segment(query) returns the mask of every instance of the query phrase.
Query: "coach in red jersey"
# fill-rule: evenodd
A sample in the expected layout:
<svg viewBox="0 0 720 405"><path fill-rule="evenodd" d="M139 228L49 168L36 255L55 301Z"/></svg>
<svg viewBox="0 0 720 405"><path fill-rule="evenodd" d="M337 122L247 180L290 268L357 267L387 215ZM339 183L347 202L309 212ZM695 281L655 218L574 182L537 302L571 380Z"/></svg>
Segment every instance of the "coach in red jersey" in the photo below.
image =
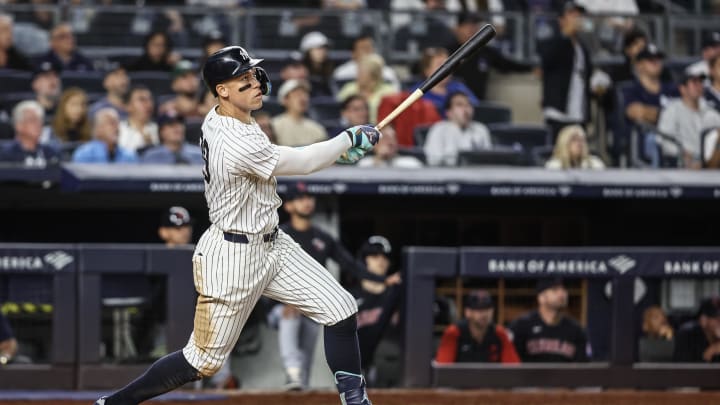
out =
<svg viewBox="0 0 720 405"><path fill-rule="evenodd" d="M507 332L502 326L493 324L493 300L486 290L477 290L468 295L464 312L465 319L455 324L448 326L445 330L436 357L437 363L476 362L519 363L520 359Z"/></svg>

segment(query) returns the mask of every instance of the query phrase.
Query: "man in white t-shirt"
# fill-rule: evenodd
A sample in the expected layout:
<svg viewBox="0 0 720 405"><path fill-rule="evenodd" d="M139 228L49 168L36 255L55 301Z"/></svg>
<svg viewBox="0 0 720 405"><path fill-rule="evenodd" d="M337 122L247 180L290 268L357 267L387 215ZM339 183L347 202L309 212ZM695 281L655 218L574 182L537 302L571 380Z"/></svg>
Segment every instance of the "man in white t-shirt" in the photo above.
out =
<svg viewBox="0 0 720 405"><path fill-rule="evenodd" d="M483 123L472 121L474 109L468 97L464 93L456 92L448 95L445 107L446 119L435 124L430 128L424 145L424 149L428 165L435 166L457 166L459 152L492 148L489 130Z"/></svg>

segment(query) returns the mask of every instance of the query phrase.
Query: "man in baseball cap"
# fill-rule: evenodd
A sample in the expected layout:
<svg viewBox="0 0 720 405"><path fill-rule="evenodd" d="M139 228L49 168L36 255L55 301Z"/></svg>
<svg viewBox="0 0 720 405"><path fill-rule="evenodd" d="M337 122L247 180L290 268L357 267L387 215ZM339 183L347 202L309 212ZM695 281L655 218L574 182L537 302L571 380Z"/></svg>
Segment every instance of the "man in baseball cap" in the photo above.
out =
<svg viewBox="0 0 720 405"><path fill-rule="evenodd" d="M698 316L696 320L690 321L681 326L676 336L675 343L675 349L673 357L674 361L679 362L711 362L715 363L720 362L720 296L714 296L702 300L699 307Z"/></svg>
<svg viewBox="0 0 720 405"><path fill-rule="evenodd" d="M158 230L158 234L168 247L173 247L190 243L192 236L192 229L193 221L187 209L180 206L173 206L168 209L162 214Z"/></svg>
<svg viewBox="0 0 720 405"><path fill-rule="evenodd" d="M485 290L474 290L465 297L464 320L448 326L445 330L435 358L438 363L473 362L519 363L520 359L511 340L507 331L502 326L493 324L494 310L494 303L490 294Z"/></svg>
<svg viewBox="0 0 720 405"><path fill-rule="evenodd" d="M514 337L513 341L520 357L523 362L581 362L588 361L588 347L586 334L582 327L574 320L565 314L568 303L568 292L562 279L557 277L540 278L536 285L538 309L527 314L515 320L510 326Z"/></svg>

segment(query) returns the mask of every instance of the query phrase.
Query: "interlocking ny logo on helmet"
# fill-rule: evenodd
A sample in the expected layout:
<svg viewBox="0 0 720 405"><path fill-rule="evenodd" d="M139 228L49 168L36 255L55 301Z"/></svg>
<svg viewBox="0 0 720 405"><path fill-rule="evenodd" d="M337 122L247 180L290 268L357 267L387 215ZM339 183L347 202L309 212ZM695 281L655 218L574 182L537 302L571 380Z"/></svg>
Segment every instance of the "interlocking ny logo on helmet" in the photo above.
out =
<svg viewBox="0 0 720 405"><path fill-rule="evenodd" d="M221 83L241 75L251 69L255 67L255 75L260 84L260 90L265 95L269 93L270 89L270 83L269 78L265 70L257 65L263 61L263 59L255 59L251 57L245 49L239 46L230 46L221 49L215 53L209 56L202 69L202 78L211 93L217 98L216 86Z"/></svg>

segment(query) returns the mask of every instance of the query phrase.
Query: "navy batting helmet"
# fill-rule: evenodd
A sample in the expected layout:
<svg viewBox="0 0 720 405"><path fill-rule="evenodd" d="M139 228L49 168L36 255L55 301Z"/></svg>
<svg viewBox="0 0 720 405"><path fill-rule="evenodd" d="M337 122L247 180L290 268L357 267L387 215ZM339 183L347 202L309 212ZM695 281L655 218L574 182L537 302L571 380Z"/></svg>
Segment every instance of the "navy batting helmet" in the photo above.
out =
<svg viewBox="0 0 720 405"><path fill-rule="evenodd" d="M256 66L264 60L251 58L245 49L239 46L228 46L220 50L209 56L202 69L202 78L208 88L213 95L217 97L216 85L240 75L255 67L255 75L260 84L261 93L265 95L270 92L270 83L268 75L262 67Z"/></svg>

